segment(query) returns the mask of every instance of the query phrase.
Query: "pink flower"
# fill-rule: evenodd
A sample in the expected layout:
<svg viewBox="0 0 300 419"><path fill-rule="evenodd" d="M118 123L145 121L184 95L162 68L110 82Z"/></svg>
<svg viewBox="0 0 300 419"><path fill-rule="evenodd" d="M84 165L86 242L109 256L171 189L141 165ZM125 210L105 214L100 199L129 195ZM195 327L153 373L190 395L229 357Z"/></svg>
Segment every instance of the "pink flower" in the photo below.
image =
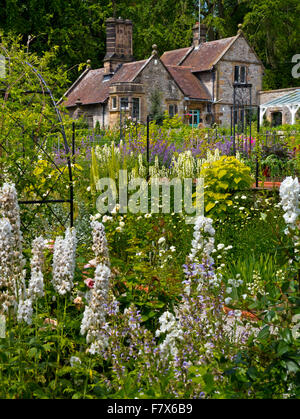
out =
<svg viewBox="0 0 300 419"><path fill-rule="evenodd" d="M54 246L54 240L49 240L45 246L47 249L52 250L53 250Z"/></svg>
<svg viewBox="0 0 300 419"><path fill-rule="evenodd" d="M93 288L94 286L95 281L91 278L86 278L84 281L86 285L90 288Z"/></svg>
<svg viewBox="0 0 300 419"><path fill-rule="evenodd" d="M84 269L92 268L96 268L97 264L97 263L96 259L93 259L89 261L88 264L84 265Z"/></svg>

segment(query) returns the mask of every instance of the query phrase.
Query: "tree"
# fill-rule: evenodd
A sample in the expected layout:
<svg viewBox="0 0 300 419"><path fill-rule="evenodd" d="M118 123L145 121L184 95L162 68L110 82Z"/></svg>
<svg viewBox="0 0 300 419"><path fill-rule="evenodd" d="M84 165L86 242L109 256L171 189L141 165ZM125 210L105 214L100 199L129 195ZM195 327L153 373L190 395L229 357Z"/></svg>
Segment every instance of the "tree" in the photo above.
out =
<svg viewBox="0 0 300 419"><path fill-rule="evenodd" d="M131 19L134 24L133 33L134 55L137 60L148 58L151 53L153 44L157 44L159 53L170 50L190 46L192 41L192 27L198 19L198 0L68 0L53 0L49 2L45 0L6 0L0 9L0 27L7 33L21 34L23 44L29 46L30 50L40 55L56 47L57 52L51 65L53 69L63 65L70 69L69 76L74 81L78 76L78 65L91 59L93 68L102 67L105 54L105 22L107 18L113 16ZM298 0L201 0L201 20L208 25L208 39L212 40L236 35L238 28L238 24L242 24L246 36L265 65L266 71L264 87L269 88L294 86L297 81L291 77L292 56L298 53L300 26L300 4Z"/></svg>

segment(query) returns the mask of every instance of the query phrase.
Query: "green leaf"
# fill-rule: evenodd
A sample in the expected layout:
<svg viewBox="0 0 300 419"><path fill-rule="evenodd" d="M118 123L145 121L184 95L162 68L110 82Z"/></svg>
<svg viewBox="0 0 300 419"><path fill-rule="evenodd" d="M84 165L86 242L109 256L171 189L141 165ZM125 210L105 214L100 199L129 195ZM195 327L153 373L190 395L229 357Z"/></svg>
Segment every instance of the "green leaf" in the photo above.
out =
<svg viewBox="0 0 300 419"><path fill-rule="evenodd" d="M241 177L237 177L236 179L236 177L233 179L236 184L237 184L243 179Z"/></svg>
<svg viewBox="0 0 300 419"><path fill-rule="evenodd" d="M289 351L289 347L284 341L280 341L277 348L277 354L278 356L282 356L284 354Z"/></svg>
<svg viewBox="0 0 300 419"><path fill-rule="evenodd" d="M251 366L248 370L247 373L250 378L254 381L257 379L257 371L255 367Z"/></svg>
<svg viewBox="0 0 300 419"><path fill-rule="evenodd" d="M225 176L226 176L227 172L226 170L220 170L218 174L218 178L221 179Z"/></svg>
<svg viewBox="0 0 300 419"><path fill-rule="evenodd" d="M281 335L283 339L286 343L292 343L292 335L290 329L287 328L285 329L281 332Z"/></svg>
<svg viewBox="0 0 300 419"><path fill-rule="evenodd" d="M226 190L227 188L228 190L229 184L226 182L219 182L218 185L219 187Z"/></svg>
<svg viewBox="0 0 300 419"><path fill-rule="evenodd" d="M257 337L259 340L263 340L267 337L268 337L270 333L269 327L267 324L259 333Z"/></svg>
<svg viewBox="0 0 300 419"><path fill-rule="evenodd" d="M300 369L298 365L293 361L292 360L288 360L287 362L286 360L286 366L289 372L292 373L297 373Z"/></svg>
<svg viewBox="0 0 300 419"><path fill-rule="evenodd" d="M216 204L214 202L210 202L206 205L205 210L207 212L208 212L213 208L214 208Z"/></svg>

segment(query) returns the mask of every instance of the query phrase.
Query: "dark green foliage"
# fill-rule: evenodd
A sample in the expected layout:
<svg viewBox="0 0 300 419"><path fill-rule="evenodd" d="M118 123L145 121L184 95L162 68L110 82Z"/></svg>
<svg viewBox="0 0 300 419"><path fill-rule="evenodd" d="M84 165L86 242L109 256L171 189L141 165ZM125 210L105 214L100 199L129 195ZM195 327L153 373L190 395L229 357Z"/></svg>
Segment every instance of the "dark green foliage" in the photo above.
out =
<svg viewBox="0 0 300 419"><path fill-rule="evenodd" d="M78 75L77 66L91 58L93 69L102 66L105 53L105 20L114 14L112 1L104 0L99 1L91 0L82 1L76 0L67 1L57 0L51 2L32 0L24 2L20 0L8 0L0 7L0 28L6 33L21 34L25 46L28 42L28 37L32 36L29 45L31 50L40 54L55 47L59 50L52 68L65 64L70 71L70 77L74 80ZM208 26L208 41L237 34L238 25L242 24L243 31L265 66L264 88L278 88L298 85L298 80L292 78L291 72L293 67L292 58L298 52L300 25L300 3L296 0L214 0L202 1L202 18ZM147 58L151 53L153 43L157 44L160 55L166 51L191 45L193 24L198 20L198 1L184 0L136 0L121 0L115 3L115 16L133 20L134 26L134 55L137 60Z"/></svg>

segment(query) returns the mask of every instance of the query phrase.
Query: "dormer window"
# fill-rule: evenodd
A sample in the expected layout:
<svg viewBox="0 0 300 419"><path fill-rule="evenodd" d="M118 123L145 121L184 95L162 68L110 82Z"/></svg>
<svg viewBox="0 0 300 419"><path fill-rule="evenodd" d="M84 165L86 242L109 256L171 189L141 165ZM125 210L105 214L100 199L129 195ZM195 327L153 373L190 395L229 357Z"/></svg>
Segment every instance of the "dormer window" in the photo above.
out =
<svg viewBox="0 0 300 419"><path fill-rule="evenodd" d="M246 67L244 66L235 66L234 69L234 82L237 83L246 83Z"/></svg>

